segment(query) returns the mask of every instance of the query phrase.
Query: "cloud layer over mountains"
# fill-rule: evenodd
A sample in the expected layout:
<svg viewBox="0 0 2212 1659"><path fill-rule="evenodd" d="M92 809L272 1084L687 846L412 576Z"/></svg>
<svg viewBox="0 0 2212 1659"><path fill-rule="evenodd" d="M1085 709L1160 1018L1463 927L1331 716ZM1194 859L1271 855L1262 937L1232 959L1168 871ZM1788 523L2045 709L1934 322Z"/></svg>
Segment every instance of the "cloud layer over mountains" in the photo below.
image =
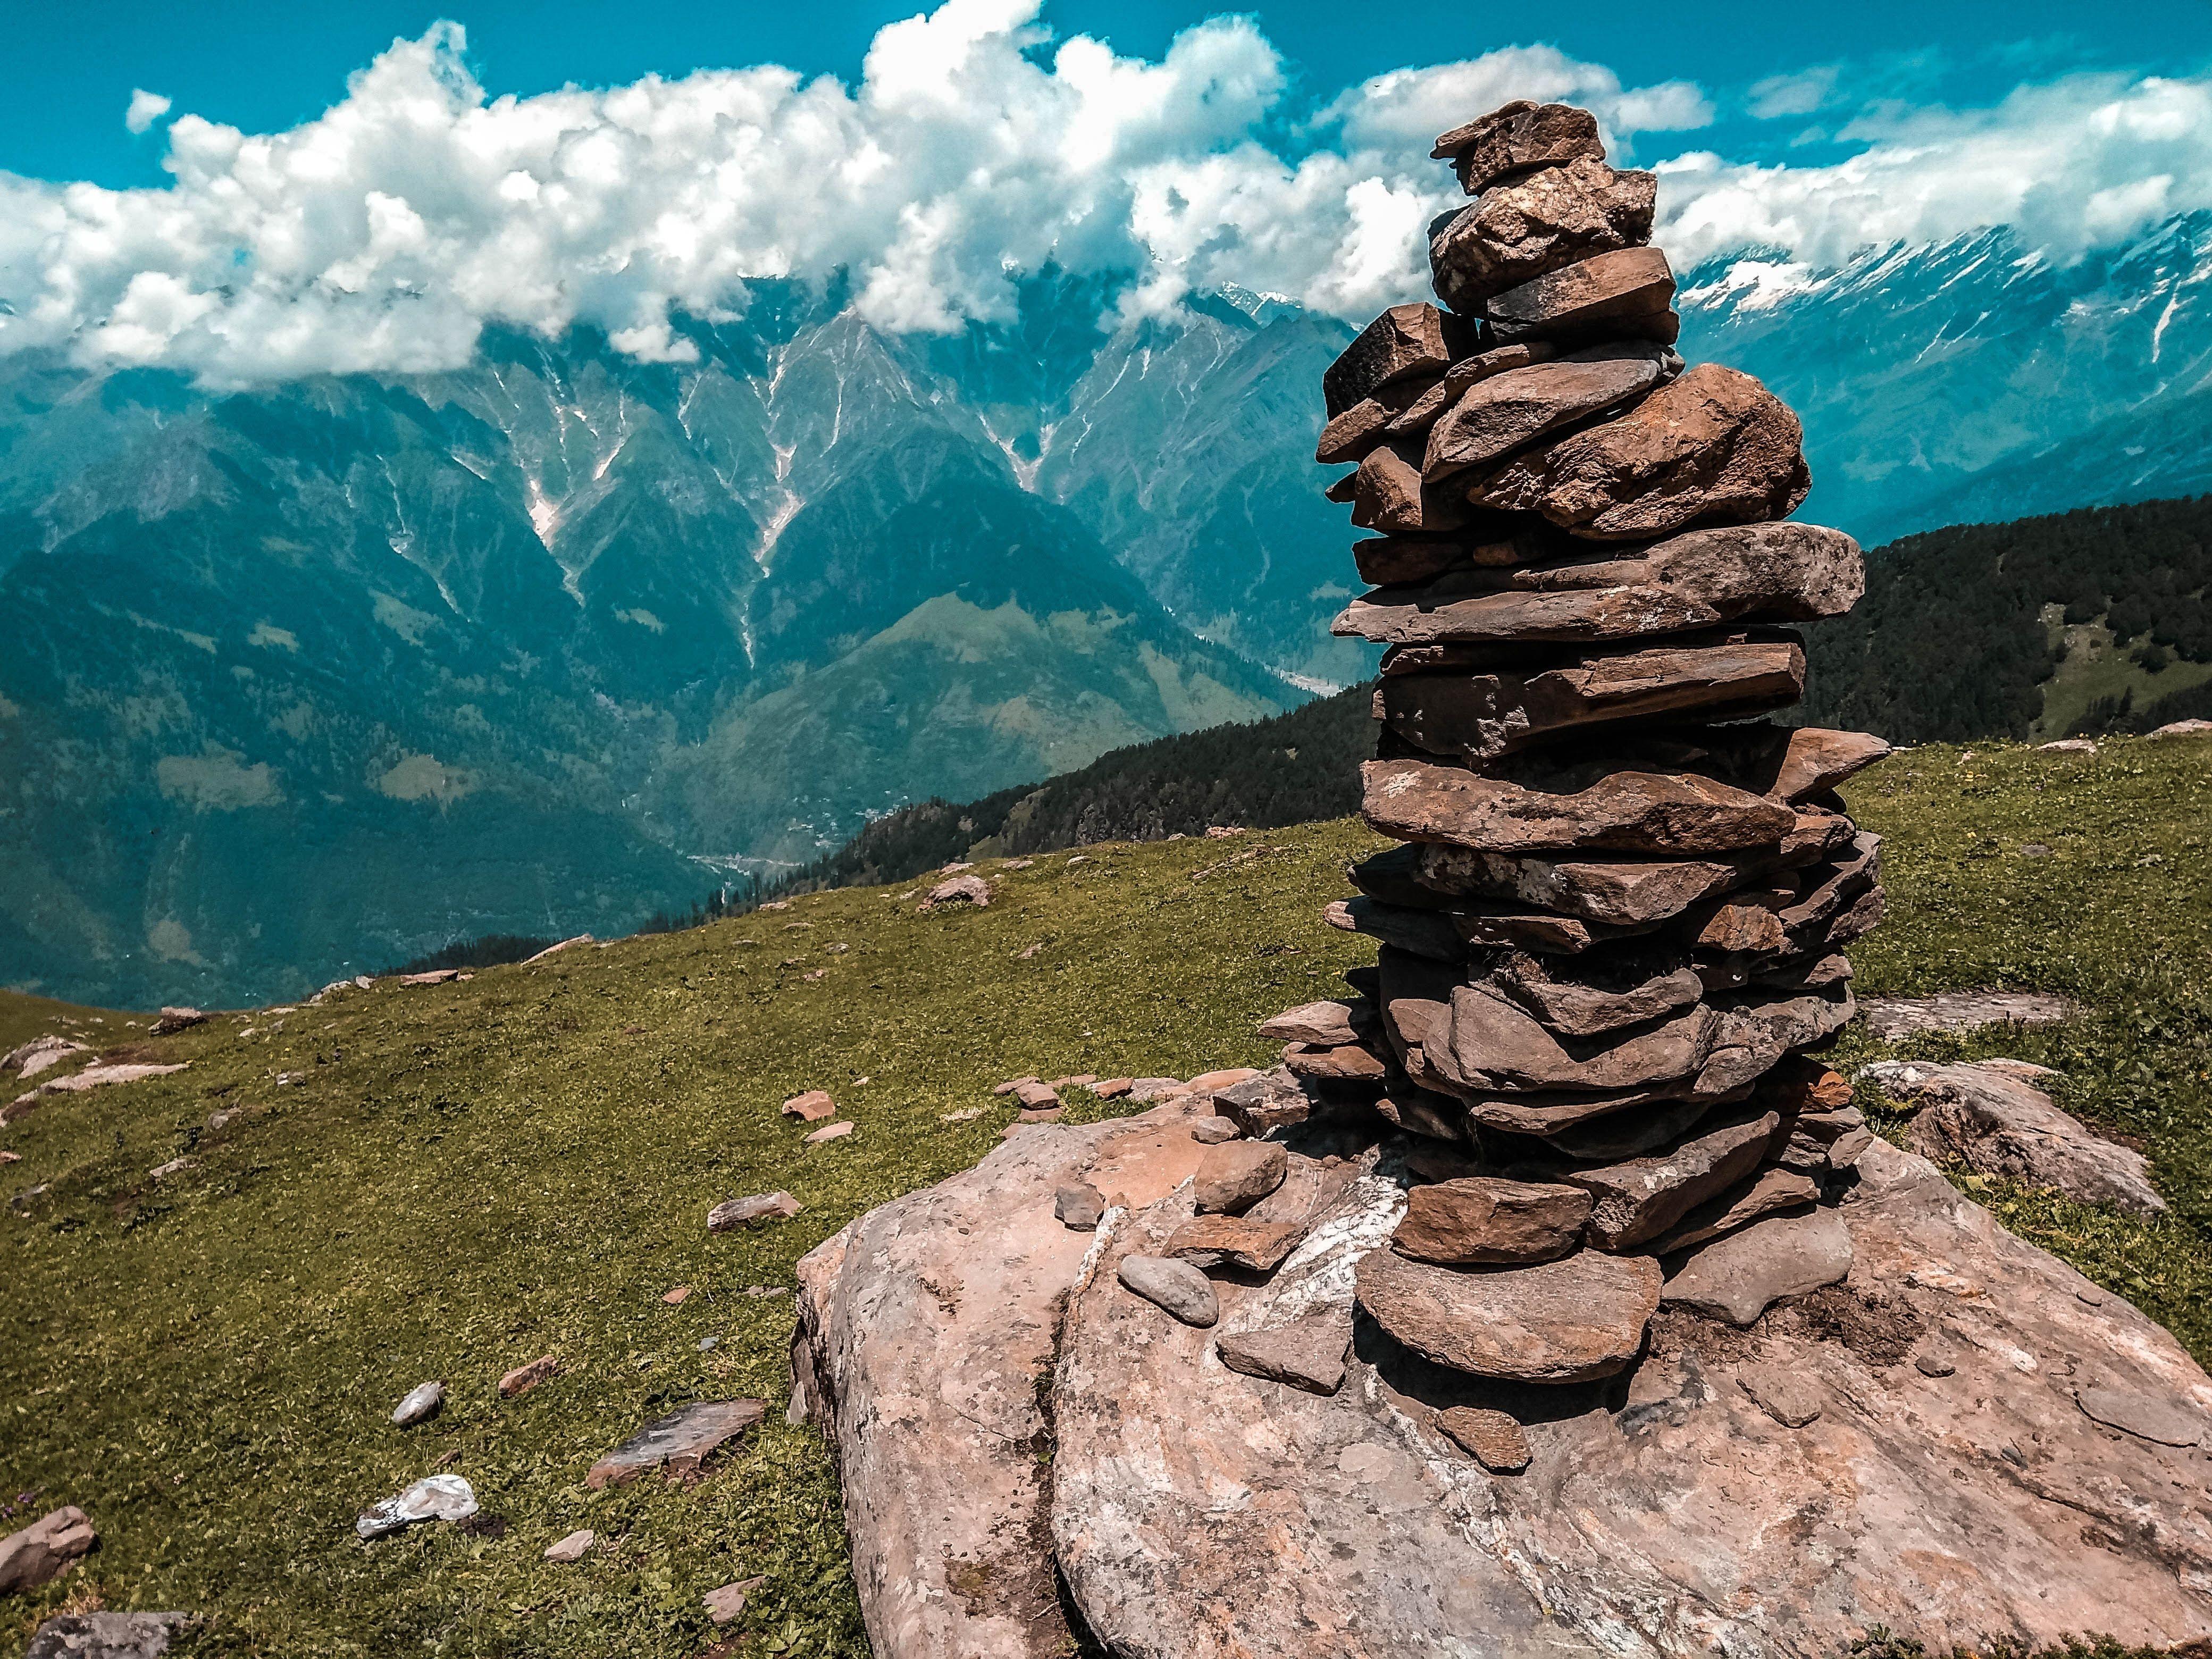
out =
<svg viewBox="0 0 2212 1659"><path fill-rule="evenodd" d="M1012 275L1045 265L1134 272L1125 308L1170 308L1189 289L1236 283L1354 319L1425 289L1420 228L1451 201L1448 173L1425 158L1434 132L1512 96L1570 99L1597 110L1617 155L1633 160L1639 136L1695 132L1716 118L1707 93L1680 81L1641 87L1541 46L1382 75L1319 105L1294 94L1282 59L1248 19L1218 18L1182 34L1158 63L1121 57L1084 36L1054 42L1036 22L1037 0L953 0L878 33L855 88L771 66L490 100L465 66L462 30L446 23L376 58L325 115L288 133L251 136L185 112L166 125L171 187L125 191L0 176L0 353L58 347L85 365L163 364L221 386L325 372L444 369L465 362L488 323L556 331L578 320L601 326L633 356L683 359L692 347L669 326L672 308L710 319L744 304L743 277L851 272L863 314L886 330L937 331L1010 313ZM1821 264L1873 242L1927 240L2005 222L2061 261L2212 200L2212 81L2081 74L2021 88L1990 109L1847 107L1828 137L1860 147L1840 164L1754 166L1696 152L1662 163L1661 239L1684 264L1749 246ZM1837 73L1819 68L1752 88L1747 113L1795 123L1838 105ZM133 131L162 121L168 100L138 90L126 115Z"/></svg>

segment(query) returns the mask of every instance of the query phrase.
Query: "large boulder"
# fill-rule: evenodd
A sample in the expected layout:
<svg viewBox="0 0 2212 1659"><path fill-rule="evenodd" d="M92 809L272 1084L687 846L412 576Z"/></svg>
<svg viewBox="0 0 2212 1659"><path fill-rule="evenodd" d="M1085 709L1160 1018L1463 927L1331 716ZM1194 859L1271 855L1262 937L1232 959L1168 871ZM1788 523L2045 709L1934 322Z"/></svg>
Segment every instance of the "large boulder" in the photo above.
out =
<svg viewBox="0 0 2212 1659"><path fill-rule="evenodd" d="M2177 1644L2212 1633L2212 1524L2201 1511L2212 1382L2162 1328L2001 1227L1922 1160L1876 1141L1839 1206L1817 1212L1850 1245L1847 1279L1771 1305L1745 1329L1683 1306L1660 1308L1638 1354L1610 1379L1548 1386L1478 1379L1426 1361L1355 1312L1362 1264L1389 1249L1407 1204L1400 1153L1306 1145L1319 1207L1273 1273L1216 1275L1217 1325L1184 1326L1120 1286L1121 1257L1157 1254L1188 1219L1189 1121L1175 1108L1119 1124L1027 1131L979 1169L865 1217L809 1260L794 1370L841 1449L861 1596L878 1656L1048 1653L1066 1643L1054 1570L1100 1649L1111 1655L1227 1659L1319 1652L1460 1659L1470 1632L1498 1659L1753 1654L1827 1659L1875 1626L1939 1652L2002 1637L2029 1648L2094 1630L2130 1643ZM1522 1425L1526 1470L1493 1476L1453 1430L1499 1410ZM1050 1221L1052 1191L1074 1173L1127 1197L1092 1237ZM1717 1241L1757 1240L1768 1221Z"/></svg>
<svg viewBox="0 0 2212 1659"><path fill-rule="evenodd" d="M1190 1132L1210 1105L1184 1095L1136 1117L1079 1127L1041 1125L1024 1130L970 1170L866 1213L800 1261L792 1413L817 1420L839 1455L855 1584L873 1650L885 1659L1057 1659L1068 1647L1047 1538L1050 1429L1039 1395L1054 1362L1063 1302L1097 1235L1065 1227L1054 1212L1058 1189L1085 1181L1116 1205L1149 1205L1189 1179L1206 1150ZM1169 1325L1149 1304L1136 1303L1156 1325Z"/></svg>

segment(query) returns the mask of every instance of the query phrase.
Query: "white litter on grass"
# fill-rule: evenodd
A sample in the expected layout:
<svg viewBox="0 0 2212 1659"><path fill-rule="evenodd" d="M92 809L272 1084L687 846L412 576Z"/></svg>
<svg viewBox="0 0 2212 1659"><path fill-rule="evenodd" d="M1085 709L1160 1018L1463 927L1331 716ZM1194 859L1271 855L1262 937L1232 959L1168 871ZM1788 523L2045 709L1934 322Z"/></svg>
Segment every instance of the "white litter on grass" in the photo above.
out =
<svg viewBox="0 0 2212 1659"><path fill-rule="evenodd" d="M356 1533L365 1541L428 1520L460 1521L478 1512L471 1485L460 1475L438 1474L416 1481L399 1495L378 1502L356 1520Z"/></svg>

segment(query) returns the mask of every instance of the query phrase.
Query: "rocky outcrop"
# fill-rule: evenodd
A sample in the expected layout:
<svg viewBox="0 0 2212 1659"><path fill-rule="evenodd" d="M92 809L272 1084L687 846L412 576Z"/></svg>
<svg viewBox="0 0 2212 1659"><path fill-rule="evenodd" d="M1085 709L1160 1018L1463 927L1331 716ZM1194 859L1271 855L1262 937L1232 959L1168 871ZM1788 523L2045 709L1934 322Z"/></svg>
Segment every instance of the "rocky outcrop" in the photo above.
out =
<svg viewBox="0 0 2212 1659"><path fill-rule="evenodd" d="M819 1414L841 1449L863 1604L878 1655L1057 1653L1070 1638L1053 1575L1091 1638L1114 1656L1455 1655L1471 1630L1501 1659L1737 1652L1827 1658L1875 1625L1938 1651L2003 1636L2028 1647L2094 1629L2133 1643L2179 1643L2212 1635L2212 1524L2201 1511L2212 1382L2156 1324L2000 1227L1919 1158L1875 1142L1837 1201L1809 1212L1849 1246L1846 1277L1785 1295L1741 1326L1677 1293L1686 1270L1673 1263L1640 1346L1612 1375L1567 1384L1487 1378L1425 1359L1359 1310L1405 1210L1422 1141L1311 1121L1275 1133L1313 1198L1295 1247L1271 1274L1213 1273L1216 1323L1189 1325L1122 1286L1122 1261L1158 1255L1190 1218L1190 1102L1115 1124L1025 1130L975 1170L866 1216L803 1263L795 1405ZM1097 1235L1072 1234L1050 1219L1053 1188L1074 1172L1119 1197ZM1762 1240L1762 1223L1731 1235L1738 1256L1802 1263L1812 1250Z"/></svg>
<svg viewBox="0 0 2212 1659"><path fill-rule="evenodd" d="M1912 1149L1933 1159L2057 1190L2081 1202L2107 1205L2144 1216L2161 1214L2167 1208L2150 1182L2148 1160L2133 1150L2101 1137L2053 1103L2039 1082L2057 1073L2025 1062L2001 1060L1948 1065L1901 1061L1874 1062L1859 1072L1912 1115L1906 1140Z"/></svg>

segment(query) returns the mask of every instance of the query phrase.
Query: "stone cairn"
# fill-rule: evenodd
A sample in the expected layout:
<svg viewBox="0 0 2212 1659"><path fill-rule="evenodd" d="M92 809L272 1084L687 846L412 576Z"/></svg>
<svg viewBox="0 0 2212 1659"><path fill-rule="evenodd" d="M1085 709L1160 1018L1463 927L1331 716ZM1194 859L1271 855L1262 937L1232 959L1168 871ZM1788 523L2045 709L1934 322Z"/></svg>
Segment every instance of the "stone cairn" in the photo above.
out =
<svg viewBox="0 0 2212 1659"><path fill-rule="evenodd" d="M1842 1079L1808 1055L1854 1013L1844 946L1881 917L1877 841L1848 817L1835 786L1888 751L1875 738L1761 721L1802 697L1806 656L1791 623L1845 612L1863 591L1860 549L1839 531L1786 521L1810 485L1796 417L1755 379L1717 364L1683 368L1668 261L1650 246L1655 176L1609 167L1589 112L1519 101L1443 136L1435 145L1474 201L1430 227L1436 305L1396 305L1369 325L1327 373L1321 463L1358 465L1327 493L1376 536L1353 549L1369 591L1340 615L1334 631L1387 645L1375 702L1379 757L1363 767L1365 821L1405 843L1349 871L1359 896L1329 906L1328 921L1379 941L1377 966L1349 975L1358 997L1291 1011L1264 1026L1310 1099L1368 1103L1420 1140L1408 1209L1392 1242L1359 1267L1358 1302L1389 1334L1430 1359L1478 1376L1561 1384L1608 1375L1634 1358L1663 1293L1705 1249L1787 1212L1810 1221L1773 1247L1809 1256L1784 1289L1842 1276L1849 1240L1824 1203L1869 1138Z"/></svg>

